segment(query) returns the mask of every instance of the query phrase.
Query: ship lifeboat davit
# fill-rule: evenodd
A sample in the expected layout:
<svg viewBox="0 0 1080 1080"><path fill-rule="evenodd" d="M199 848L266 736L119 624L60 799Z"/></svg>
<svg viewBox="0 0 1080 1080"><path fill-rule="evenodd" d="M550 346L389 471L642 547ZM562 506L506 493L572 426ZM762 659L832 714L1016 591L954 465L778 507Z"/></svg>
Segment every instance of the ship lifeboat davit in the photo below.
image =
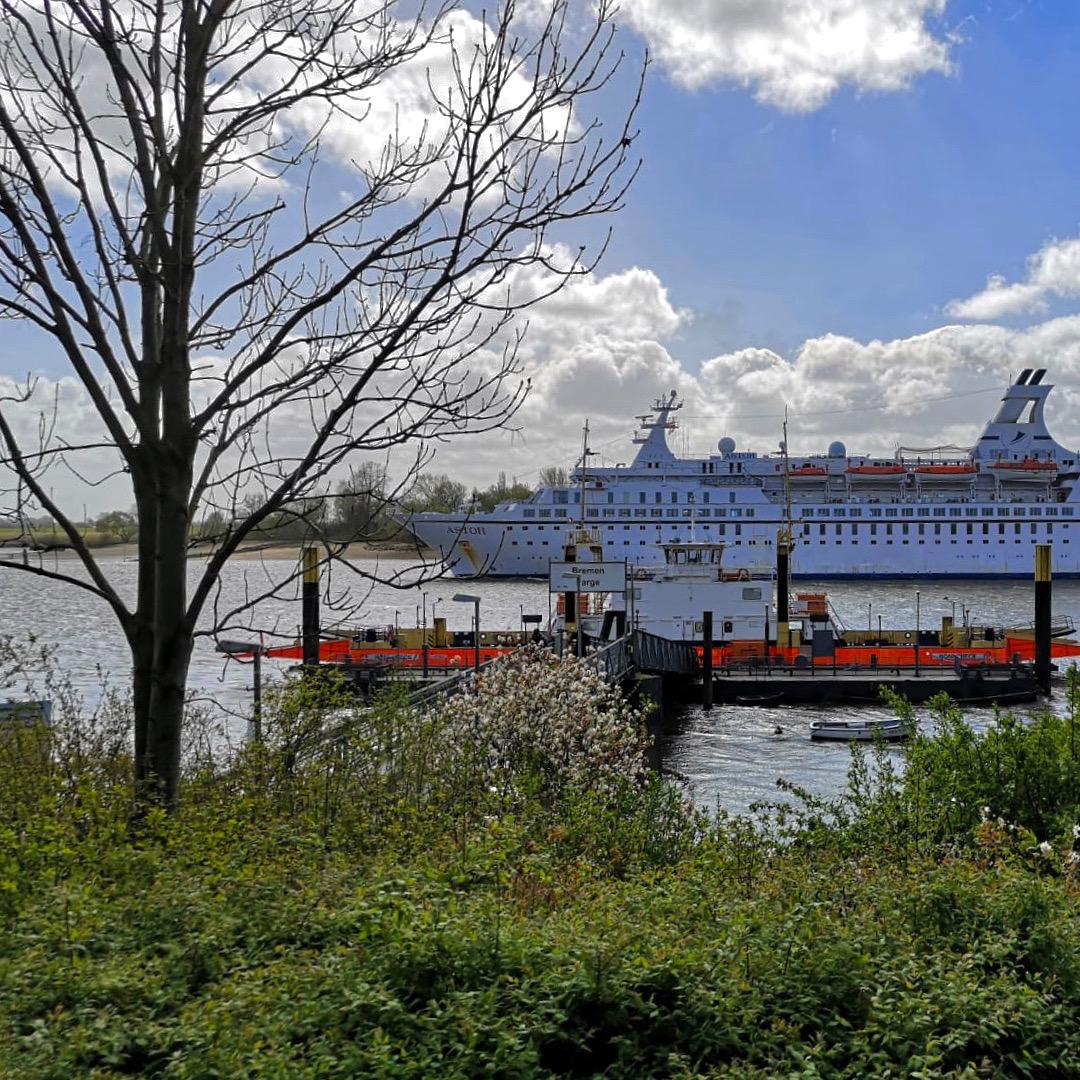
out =
<svg viewBox="0 0 1080 1080"><path fill-rule="evenodd" d="M992 473L1002 481L1048 483L1056 477L1058 469L1056 462L1032 458L1025 458L1021 460L1011 461L1000 459L994 461L989 467Z"/></svg>
<svg viewBox="0 0 1080 1080"><path fill-rule="evenodd" d="M790 468L787 475L791 484L803 486L821 483L829 476L826 467L808 464Z"/></svg>
<svg viewBox="0 0 1080 1080"><path fill-rule="evenodd" d="M906 468L900 464L863 464L847 466L845 474L850 483L869 484L898 484L904 481L906 474Z"/></svg>
<svg viewBox="0 0 1080 1080"><path fill-rule="evenodd" d="M914 472L919 483L946 483L969 482L973 480L977 474L977 466L972 463L937 463L916 466Z"/></svg>

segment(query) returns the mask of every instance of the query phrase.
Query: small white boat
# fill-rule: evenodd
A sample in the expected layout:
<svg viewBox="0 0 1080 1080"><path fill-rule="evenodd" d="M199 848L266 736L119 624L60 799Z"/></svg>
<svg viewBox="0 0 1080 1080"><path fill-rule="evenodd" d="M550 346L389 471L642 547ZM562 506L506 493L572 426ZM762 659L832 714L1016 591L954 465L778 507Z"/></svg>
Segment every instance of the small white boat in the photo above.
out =
<svg viewBox="0 0 1080 1080"><path fill-rule="evenodd" d="M878 737L888 741L908 738L909 731L907 725L897 718L844 721L838 720L829 720L815 721L810 724L810 735L812 740L853 741L872 741Z"/></svg>

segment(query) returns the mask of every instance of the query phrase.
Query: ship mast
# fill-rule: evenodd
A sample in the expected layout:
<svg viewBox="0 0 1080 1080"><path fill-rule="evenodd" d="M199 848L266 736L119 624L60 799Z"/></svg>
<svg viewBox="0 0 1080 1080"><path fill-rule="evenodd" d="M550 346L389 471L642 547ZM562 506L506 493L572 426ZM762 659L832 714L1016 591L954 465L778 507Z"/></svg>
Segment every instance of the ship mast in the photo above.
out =
<svg viewBox="0 0 1080 1080"><path fill-rule="evenodd" d="M583 447L579 474L580 490L579 523L581 530L585 530L586 501L586 482L588 463L588 458L594 454L589 448L588 442L589 436L589 421L586 417L583 430Z"/></svg>
<svg viewBox="0 0 1080 1080"><path fill-rule="evenodd" d="M782 451L784 467L784 481L785 511L784 528L781 534L781 540L790 546L792 539L792 515L790 469L790 464L788 450L788 408L786 404L782 429Z"/></svg>

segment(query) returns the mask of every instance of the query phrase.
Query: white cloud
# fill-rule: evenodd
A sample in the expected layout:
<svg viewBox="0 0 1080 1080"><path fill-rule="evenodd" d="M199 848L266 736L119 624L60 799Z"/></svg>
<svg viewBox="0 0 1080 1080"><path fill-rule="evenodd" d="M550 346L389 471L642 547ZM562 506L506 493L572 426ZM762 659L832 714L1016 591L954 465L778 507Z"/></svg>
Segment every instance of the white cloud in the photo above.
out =
<svg viewBox="0 0 1080 1080"><path fill-rule="evenodd" d="M529 309L530 324L520 357L533 389L513 425L520 430L449 440L439 445L431 470L448 472L470 485L488 486L501 470L528 483L545 464L572 464L579 452L582 420L590 419L593 448L602 452L607 464L631 460L634 417L671 389L677 389L685 403L672 444L678 451L709 452L723 434L734 436L741 448L771 451L777 447L785 404L790 408L789 442L794 453L823 451L833 439L842 439L852 452L892 454L897 445L970 444L997 406L998 392L1021 367L1049 367L1049 381L1057 384L1048 413L1052 430L1066 445L1080 446L1080 316L1052 319L1021 330L989 325L950 325L907 339L861 341L835 334L809 339L789 358L754 346L710 357L695 370L677 356L678 333L691 316L673 304L658 276L645 268L633 268L574 280L562 293ZM70 509L124 507L131 501L122 476L98 489L86 491L71 474L56 470L49 479ZM91 407L76 383L69 379L60 382L58 429L74 441L96 428ZM272 435L275 455L295 453L306 429L300 414L286 413ZM517 269L511 285L516 296L538 295L550 273L536 266ZM24 411L19 423L28 441L37 437L37 408ZM42 379L37 406L50 406L57 383ZM108 466L100 454L91 472L99 476Z"/></svg>
<svg viewBox="0 0 1080 1080"><path fill-rule="evenodd" d="M1023 281L1010 283L1001 275L990 276L984 289L965 299L952 300L945 308L949 314L966 319L991 320L1028 313L1037 313L1047 310L1048 298L1074 298L1080 295L1080 239L1052 240L1027 259L1027 275Z"/></svg>
<svg viewBox="0 0 1080 1080"><path fill-rule="evenodd" d="M792 112L818 109L841 85L850 84L862 90L893 91L907 87L914 78L932 72L949 72L949 44L930 29L928 19L944 14L946 0L624 0L620 8L631 24L646 37L659 62L679 85L692 89L715 83L732 83L753 89L760 101Z"/></svg>

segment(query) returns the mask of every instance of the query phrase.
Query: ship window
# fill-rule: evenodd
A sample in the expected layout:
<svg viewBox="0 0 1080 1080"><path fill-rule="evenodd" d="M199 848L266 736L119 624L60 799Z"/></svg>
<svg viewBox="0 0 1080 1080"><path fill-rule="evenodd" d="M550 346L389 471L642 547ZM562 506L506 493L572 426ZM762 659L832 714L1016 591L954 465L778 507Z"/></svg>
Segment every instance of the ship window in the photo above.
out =
<svg viewBox="0 0 1080 1080"><path fill-rule="evenodd" d="M949 516L956 517L962 517L962 512L961 508L950 508L949 512Z"/></svg>
<svg viewBox="0 0 1080 1080"><path fill-rule="evenodd" d="M1004 535L1005 528L1004 524L998 523L998 532L999 536Z"/></svg>
<svg viewBox="0 0 1080 1080"><path fill-rule="evenodd" d="M1034 507L1029 510L1030 516L1035 517L1042 517L1042 512L1041 508Z"/></svg>
<svg viewBox="0 0 1080 1080"><path fill-rule="evenodd" d="M670 500L672 504L676 504L678 501L678 491L672 491L671 494L671 500Z"/></svg>
<svg viewBox="0 0 1080 1080"><path fill-rule="evenodd" d="M726 508L716 508L713 515L715 517L727 517L727 512Z"/></svg>
<svg viewBox="0 0 1080 1080"><path fill-rule="evenodd" d="M634 510L634 516L638 518L645 517L646 515L646 511L641 509Z"/></svg>
<svg viewBox="0 0 1080 1080"><path fill-rule="evenodd" d="M667 516L670 518L679 516L679 510L675 508L667 509Z"/></svg>
<svg viewBox="0 0 1080 1080"><path fill-rule="evenodd" d="M845 516L845 511L841 509L833 510L833 517L841 517L841 518Z"/></svg>
<svg viewBox="0 0 1080 1080"><path fill-rule="evenodd" d="M564 518L567 517L567 510L563 509L558 509L554 512L556 517L560 517Z"/></svg>
<svg viewBox="0 0 1080 1080"><path fill-rule="evenodd" d="M607 500L608 504L612 504L614 501L614 492L607 492Z"/></svg>
<svg viewBox="0 0 1080 1080"><path fill-rule="evenodd" d="M950 535L955 536L957 535L957 526L954 522L950 526Z"/></svg>
<svg viewBox="0 0 1080 1080"><path fill-rule="evenodd" d="M910 525L906 523L902 525L902 534L906 536L909 534Z"/></svg>
<svg viewBox="0 0 1080 1080"><path fill-rule="evenodd" d="M742 510L738 508L732 508L730 517L737 518L742 516Z"/></svg>
<svg viewBox="0 0 1080 1080"><path fill-rule="evenodd" d="M752 518L755 516L755 510L752 508L748 508L745 513L745 517Z"/></svg>
<svg viewBox="0 0 1080 1080"><path fill-rule="evenodd" d="M581 501L580 498L581 493L577 489L573 493L573 501L576 505Z"/></svg>
<svg viewBox="0 0 1080 1080"><path fill-rule="evenodd" d="M662 494L659 490L654 493L654 502L658 504L662 501Z"/></svg>
<svg viewBox="0 0 1080 1080"><path fill-rule="evenodd" d="M682 515L684 518L688 518L692 516L692 509L685 509L682 511ZM673 515L677 512L673 511L671 513Z"/></svg>
<svg viewBox="0 0 1080 1080"><path fill-rule="evenodd" d="M762 600L762 591L760 587L744 587L742 591L742 596L743 600Z"/></svg>
<svg viewBox="0 0 1080 1080"><path fill-rule="evenodd" d="M1073 508L1069 507L1062 507L1061 512L1062 516L1073 516Z"/></svg>
<svg viewBox="0 0 1080 1080"><path fill-rule="evenodd" d="M886 525L886 534L891 536L893 532L893 526L891 523Z"/></svg>
<svg viewBox="0 0 1080 1080"><path fill-rule="evenodd" d="M982 532L984 536L988 535L989 527L988 523L982 523Z"/></svg>
<svg viewBox="0 0 1080 1080"><path fill-rule="evenodd" d="M646 494L643 490L639 492L639 503L645 503L646 499Z"/></svg>
<svg viewBox="0 0 1080 1080"><path fill-rule="evenodd" d="M706 508L702 508L698 510L698 514L700 517L707 518L710 516L710 510Z"/></svg>
<svg viewBox="0 0 1080 1080"><path fill-rule="evenodd" d="M1014 535L1020 535L1021 529L1021 525L1018 523L1014 525Z"/></svg>
<svg viewBox="0 0 1080 1080"><path fill-rule="evenodd" d="M997 517L1009 517L1009 510L1006 508L999 508L997 511Z"/></svg>
<svg viewBox="0 0 1080 1080"><path fill-rule="evenodd" d="M938 523L934 523L934 535L936 536L940 535L941 531L941 525Z"/></svg>
<svg viewBox="0 0 1080 1080"><path fill-rule="evenodd" d="M568 492L565 490L554 490L554 502L558 505L562 504L563 505L568 503Z"/></svg>
<svg viewBox="0 0 1080 1080"><path fill-rule="evenodd" d="M818 517L829 517L829 511L826 507L826 509L817 509L816 513Z"/></svg>
<svg viewBox="0 0 1080 1080"><path fill-rule="evenodd" d="M877 529L877 524L873 522L870 526L870 532L871 536L876 535Z"/></svg>
<svg viewBox="0 0 1080 1080"><path fill-rule="evenodd" d="M1030 531L1031 535L1035 536L1037 529L1037 525L1034 523L1030 523Z"/></svg>
<svg viewBox="0 0 1080 1080"><path fill-rule="evenodd" d="M875 508L871 508L869 511L869 515L872 517L881 517L882 513L881 509Z"/></svg>
<svg viewBox="0 0 1080 1080"><path fill-rule="evenodd" d="M734 503L736 496L734 491L728 492L728 503Z"/></svg>
<svg viewBox="0 0 1080 1080"><path fill-rule="evenodd" d="M651 517L656 518L662 517L663 511L660 509L653 509L650 514Z"/></svg>
<svg viewBox="0 0 1080 1080"><path fill-rule="evenodd" d="M703 493L702 499L705 504L710 504L710 492L707 491Z"/></svg>
<svg viewBox="0 0 1080 1080"><path fill-rule="evenodd" d="M901 512L901 516L910 518L914 516L914 510L911 508L904 508Z"/></svg>
<svg viewBox="0 0 1080 1080"><path fill-rule="evenodd" d="M834 531L835 535L839 536L841 535L843 526L839 523L834 526Z"/></svg>
<svg viewBox="0 0 1080 1080"><path fill-rule="evenodd" d="M718 526L718 534L721 536L725 535L726 527L723 523Z"/></svg>
<svg viewBox="0 0 1080 1080"><path fill-rule="evenodd" d="M1056 517L1058 512L1056 508L1047 507L1046 512L1046 516L1051 517Z"/></svg>
<svg viewBox="0 0 1080 1080"><path fill-rule="evenodd" d="M523 517L528 518L535 518L537 512L533 509L523 509Z"/></svg>
<svg viewBox="0 0 1080 1080"><path fill-rule="evenodd" d="M735 533L736 537L741 535L741 525L736 524L734 528Z"/></svg>
<svg viewBox="0 0 1080 1080"><path fill-rule="evenodd" d="M897 510L894 508L889 508L885 510L885 517L897 517Z"/></svg>
<svg viewBox="0 0 1080 1080"><path fill-rule="evenodd" d="M861 517L861 509L855 508L849 510L849 517L853 518L857 518Z"/></svg>
<svg viewBox="0 0 1080 1080"><path fill-rule="evenodd" d="M803 523L803 535L808 536L810 532L810 525Z"/></svg>
<svg viewBox="0 0 1080 1080"><path fill-rule="evenodd" d="M550 518L553 512L549 509L540 509L539 514L540 518Z"/></svg>
<svg viewBox="0 0 1080 1080"><path fill-rule="evenodd" d="M968 517L976 517L979 512L977 508L969 508L965 510L965 515Z"/></svg>
<svg viewBox="0 0 1080 1080"><path fill-rule="evenodd" d="M1021 517L1026 516L1027 512L1025 508L1021 507L1014 508L1014 516Z"/></svg>
<svg viewBox="0 0 1080 1080"><path fill-rule="evenodd" d="M827 527L823 524L819 526L819 535L824 536L825 534L826 528Z"/></svg>
<svg viewBox="0 0 1080 1080"><path fill-rule="evenodd" d="M603 517L611 517L615 516L615 511L611 509L603 509Z"/></svg>

